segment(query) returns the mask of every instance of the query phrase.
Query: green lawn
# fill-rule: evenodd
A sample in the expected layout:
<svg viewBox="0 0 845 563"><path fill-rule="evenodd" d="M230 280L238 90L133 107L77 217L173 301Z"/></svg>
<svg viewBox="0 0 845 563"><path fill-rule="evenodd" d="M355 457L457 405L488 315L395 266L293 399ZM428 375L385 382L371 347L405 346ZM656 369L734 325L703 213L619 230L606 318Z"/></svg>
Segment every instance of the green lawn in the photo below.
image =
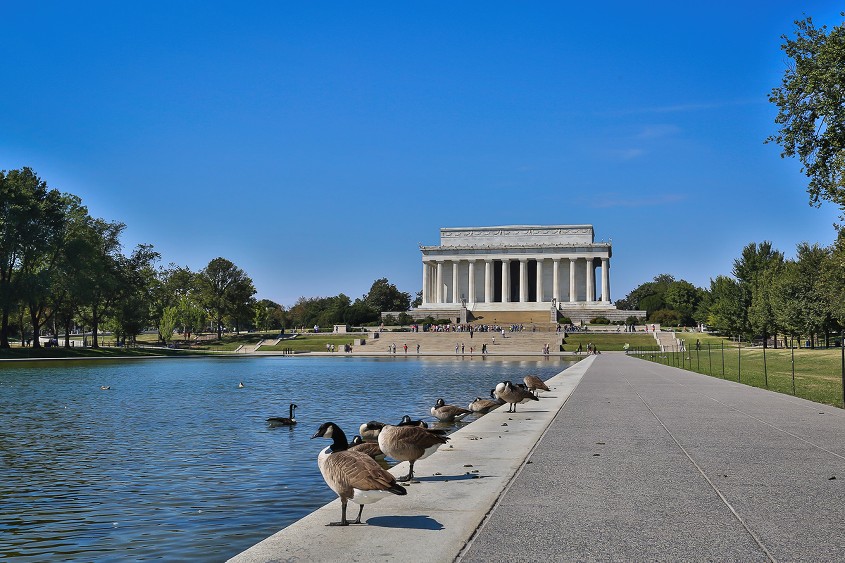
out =
<svg viewBox="0 0 845 563"><path fill-rule="evenodd" d="M354 338L361 338L365 335L361 333L345 334L321 334L300 334L296 338L283 340L276 346L262 346L259 351L280 351L291 350L295 352L326 352L326 344L334 344L336 349L345 344L352 344Z"/></svg>
<svg viewBox="0 0 845 563"><path fill-rule="evenodd" d="M595 345L599 351L622 351L625 343L628 343L632 348L636 346L642 347L649 346L656 346L656 341L652 335L644 333L601 333L589 331L585 333L567 333L564 345L564 351L569 352L576 351L580 343L582 349L585 353L589 342Z"/></svg>
<svg viewBox="0 0 845 563"><path fill-rule="evenodd" d="M695 351L694 340L687 339L688 352L684 353L648 353L644 357L650 360L702 373L788 394L793 394L793 364L794 368L794 394L805 399L834 406L843 406L842 367L841 349L780 349L766 348L764 357L763 347L738 347L736 342L708 337L702 339L702 348Z"/></svg>

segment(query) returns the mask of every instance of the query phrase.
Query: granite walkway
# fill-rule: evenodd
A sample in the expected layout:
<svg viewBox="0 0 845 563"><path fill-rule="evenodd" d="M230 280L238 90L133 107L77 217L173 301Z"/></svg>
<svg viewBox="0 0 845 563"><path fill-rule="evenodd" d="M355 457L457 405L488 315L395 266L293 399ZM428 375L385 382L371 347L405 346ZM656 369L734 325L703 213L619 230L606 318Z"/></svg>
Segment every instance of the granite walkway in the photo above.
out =
<svg viewBox="0 0 845 563"><path fill-rule="evenodd" d="M585 561L703 560L730 561L844 561L845 549L845 411L799 399L616 354L606 354L596 358L529 458L458 559L465 562L530 560Z"/></svg>

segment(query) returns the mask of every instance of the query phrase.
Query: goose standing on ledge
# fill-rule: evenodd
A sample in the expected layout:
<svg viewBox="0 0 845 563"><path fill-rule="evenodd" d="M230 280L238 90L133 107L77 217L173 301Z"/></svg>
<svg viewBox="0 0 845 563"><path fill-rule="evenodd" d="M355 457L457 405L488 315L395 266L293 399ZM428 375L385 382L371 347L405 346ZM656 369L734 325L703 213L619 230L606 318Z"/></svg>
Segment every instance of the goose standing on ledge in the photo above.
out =
<svg viewBox="0 0 845 563"><path fill-rule="evenodd" d="M435 452L439 447L447 442L448 438L417 426L402 426L384 425L378 437L378 443L381 450L388 456L398 461L408 461L410 466L409 473L397 479L400 481L410 481L413 477L414 464L417 460L426 458Z"/></svg>
<svg viewBox="0 0 845 563"><path fill-rule="evenodd" d="M377 443L369 442L365 442L360 435L355 435L350 445L349 450L363 453L374 459L380 458L384 458L385 454L380 449Z"/></svg>
<svg viewBox="0 0 845 563"><path fill-rule="evenodd" d="M551 391L547 386L542 379L535 375L526 375L523 380L528 390L535 393L539 394L540 391Z"/></svg>
<svg viewBox="0 0 845 563"><path fill-rule="evenodd" d="M485 414L500 406L503 403L499 401L491 399L484 399L480 397L476 397L468 406L468 409L474 413L481 414Z"/></svg>
<svg viewBox="0 0 845 563"><path fill-rule="evenodd" d="M522 389L508 380L497 385L494 392L496 397L510 404L508 412L516 412L516 404L526 400L539 400L535 395L526 389Z"/></svg>
<svg viewBox="0 0 845 563"><path fill-rule="evenodd" d="M441 422L445 422L449 423L461 420L468 415L473 413L469 410L455 405L446 405L443 399L441 398L436 401L435 406L431 408L431 414Z"/></svg>
<svg viewBox="0 0 845 563"><path fill-rule="evenodd" d="M340 522L332 522L328 525L338 525L345 526L351 524L346 518L347 504L349 499L360 505L359 512L354 524L360 524L364 505L376 502L392 494L399 495L407 495L407 490L396 482L396 478L366 454L349 450L346 436L338 426L330 421L322 424L312 438L322 437L333 440L332 444L321 451L318 457L318 466L325 481L329 486L341 498L342 517Z"/></svg>
<svg viewBox="0 0 845 563"><path fill-rule="evenodd" d="M294 415L295 409L299 407L295 404L291 403L289 409L289 417L271 417L267 418L267 422L272 426L291 426L296 425L297 422Z"/></svg>

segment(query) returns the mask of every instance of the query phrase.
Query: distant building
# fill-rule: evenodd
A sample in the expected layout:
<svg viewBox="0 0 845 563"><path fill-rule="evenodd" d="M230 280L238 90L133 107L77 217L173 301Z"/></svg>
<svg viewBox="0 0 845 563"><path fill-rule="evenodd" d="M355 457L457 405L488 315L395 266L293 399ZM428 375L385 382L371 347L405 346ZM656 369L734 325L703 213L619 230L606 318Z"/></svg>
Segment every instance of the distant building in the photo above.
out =
<svg viewBox="0 0 845 563"><path fill-rule="evenodd" d="M612 250L610 242L595 242L593 225L570 225L536 226L513 225L492 227L444 228L440 229L440 246L419 246L422 253L422 305L411 313L416 317L429 316L470 320L480 314L487 318L496 313L549 312L548 321L555 322L558 314L585 322L600 315L614 320L623 320L632 315L645 317L645 311L618 311L610 300L610 261Z"/></svg>

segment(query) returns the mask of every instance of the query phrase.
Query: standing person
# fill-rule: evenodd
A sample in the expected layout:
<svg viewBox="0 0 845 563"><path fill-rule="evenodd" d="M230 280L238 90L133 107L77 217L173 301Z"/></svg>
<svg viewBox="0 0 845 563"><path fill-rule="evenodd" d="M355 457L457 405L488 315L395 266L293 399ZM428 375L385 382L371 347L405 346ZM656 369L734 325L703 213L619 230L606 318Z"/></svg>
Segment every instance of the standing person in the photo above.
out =
<svg viewBox="0 0 845 563"><path fill-rule="evenodd" d="M407 355L407 350L408 348L407 343L404 343L403 346L405 355L406 353Z"/></svg>
<svg viewBox="0 0 845 563"><path fill-rule="evenodd" d="M420 344L418 343L417 342L416 349L417 354L421 353L420 352Z"/></svg>
<svg viewBox="0 0 845 563"><path fill-rule="evenodd" d="M580 342L577 351L577 355L579 355L580 356L583 350L582 348L582 344Z"/></svg>
<svg viewBox="0 0 845 563"><path fill-rule="evenodd" d="M461 347L461 354L464 354L465 348L465 346L462 342Z"/></svg>
<svg viewBox="0 0 845 563"><path fill-rule="evenodd" d="M455 352L456 356L458 354L459 346L456 342L455 348Z"/></svg>

